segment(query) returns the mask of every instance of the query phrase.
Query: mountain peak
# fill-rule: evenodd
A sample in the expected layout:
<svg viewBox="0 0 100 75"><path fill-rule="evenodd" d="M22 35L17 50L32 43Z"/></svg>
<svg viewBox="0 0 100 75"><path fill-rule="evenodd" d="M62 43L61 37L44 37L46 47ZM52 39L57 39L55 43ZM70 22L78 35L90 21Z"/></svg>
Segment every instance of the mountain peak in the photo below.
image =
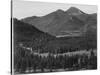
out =
<svg viewBox="0 0 100 75"><path fill-rule="evenodd" d="M68 9L72 10L70 9L75 10L79 10L79 9L75 7L71 7Z"/></svg>
<svg viewBox="0 0 100 75"><path fill-rule="evenodd" d="M71 15L79 15L84 13L79 9L75 7L70 7L66 12L70 14Z"/></svg>
<svg viewBox="0 0 100 75"><path fill-rule="evenodd" d="M59 9L58 8L57 12L65 12L63 10Z"/></svg>
<svg viewBox="0 0 100 75"><path fill-rule="evenodd" d="M63 10L59 9L56 11L55 12L55 13L60 14L64 14L65 12Z"/></svg>

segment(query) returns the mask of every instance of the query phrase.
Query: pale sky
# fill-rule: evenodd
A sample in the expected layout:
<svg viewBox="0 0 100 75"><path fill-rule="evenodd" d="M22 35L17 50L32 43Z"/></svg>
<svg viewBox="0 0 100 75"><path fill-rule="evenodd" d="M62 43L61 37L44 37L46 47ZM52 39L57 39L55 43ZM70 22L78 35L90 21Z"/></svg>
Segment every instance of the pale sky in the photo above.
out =
<svg viewBox="0 0 100 75"><path fill-rule="evenodd" d="M71 7L75 7L81 10L86 13L91 14L92 13L96 13L97 11L97 6L93 5L81 5L77 4L79 5L75 4L71 4L57 3L52 3L42 2L30 1L26 0L28 1L20 0L13 0L13 17L15 17L19 19L32 16L43 16L50 13L59 9L61 9L65 11Z"/></svg>

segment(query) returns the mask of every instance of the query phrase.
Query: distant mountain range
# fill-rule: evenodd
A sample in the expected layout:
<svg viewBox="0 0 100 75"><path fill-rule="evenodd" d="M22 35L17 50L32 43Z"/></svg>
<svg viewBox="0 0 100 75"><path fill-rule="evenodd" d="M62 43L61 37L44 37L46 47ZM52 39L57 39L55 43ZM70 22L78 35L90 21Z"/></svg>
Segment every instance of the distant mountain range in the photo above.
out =
<svg viewBox="0 0 100 75"><path fill-rule="evenodd" d="M64 11L60 9L49 14L41 17L34 16L21 19L22 22L30 24L34 26L38 29L51 35L58 37L73 36L80 36L84 34L84 32L85 32L89 29L91 30L92 27L92 31L97 29L96 24L97 26L97 14L95 13L91 14L87 14L80 10L80 9L73 7L72 7L70 8L66 11Z"/></svg>

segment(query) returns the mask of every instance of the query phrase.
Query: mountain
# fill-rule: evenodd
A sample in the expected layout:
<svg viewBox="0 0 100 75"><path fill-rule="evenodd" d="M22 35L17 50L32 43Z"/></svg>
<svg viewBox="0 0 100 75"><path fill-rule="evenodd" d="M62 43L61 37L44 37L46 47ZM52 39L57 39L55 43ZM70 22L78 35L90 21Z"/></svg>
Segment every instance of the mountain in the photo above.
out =
<svg viewBox="0 0 100 75"><path fill-rule="evenodd" d="M86 27L85 25L87 24L87 20L91 18L89 17L93 15L87 14L83 12L79 9L74 7L72 7L70 8L66 11L64 11L60 9L58 9L58 10L51 13L47 15L40 17L33 16L31 17L25 18L20 21L22 21L26 23L32 24L33 25L40 30L44 32L46 32L52 35L57 36L63 36L67 35L65 36L71 36L68 34L73 34L73 36L75 31L75 36L78 35L80 35L84 28L84 26ZM95 18L95 15L94 16Z"/></svg>
<svg viewBox="0 0 100 75"><path fill-rule="evenodd" d="M14 42L15 46L17 46L21 44L22 44L29 47L32 46L30 47L34 47L38 46L43 45L50 40L54 39L55 37L48 34L39 30L35 27L29 24L23 22L15 18L13 20L13 24L14 38Z"/></svg>
<svg viewBox="0 0 100 75"><path fill-rule="evenodd" d="M38 35L36 34L42 34L42 32L38 30L38 29L31 25L20 21L15 18L14 20L13 18L13 24L14 22L13 26L14 24L14 36L17 40L18 41L25 41L32 40L33 35L36 36Z"/></svg>
<svg viewBox="0 0 100 75"><path fill-rule="evenodd" d="M81 21L85 22L89 16L87 13L85 13L79 9L74 7L69 8L66 12L68 14L72 16L74 16L81 20Z"/></svg>

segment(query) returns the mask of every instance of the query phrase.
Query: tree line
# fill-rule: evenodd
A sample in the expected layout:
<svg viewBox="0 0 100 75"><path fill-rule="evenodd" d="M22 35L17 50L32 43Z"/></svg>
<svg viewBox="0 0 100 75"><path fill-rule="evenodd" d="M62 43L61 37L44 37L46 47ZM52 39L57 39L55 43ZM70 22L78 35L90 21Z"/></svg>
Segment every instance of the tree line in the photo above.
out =
<svg viewBox="0 0 100 75"><path fill-rule="evenodd" d="M58 69L62 69L67 70L65 69L72 70L78 70L83 68L88 69L96 69L97 67L97 57L95 56L93 51L92 50L90 55L82 54L84 55L78 55L68 56L69 55L60 56L62 55L58 56L55 57L50 54L46 57L44 57L32 54L28 51L27 50L23 50L23 48L18 47L16 53L14 55L14 68L15 72L24 73L25 73L26 69L27 70L33 69L33 72L36 73L37 73L37 69L40 69L40 72L45 72L45 69L48 69L50 73L51 72L54 70Z"/></svg>

